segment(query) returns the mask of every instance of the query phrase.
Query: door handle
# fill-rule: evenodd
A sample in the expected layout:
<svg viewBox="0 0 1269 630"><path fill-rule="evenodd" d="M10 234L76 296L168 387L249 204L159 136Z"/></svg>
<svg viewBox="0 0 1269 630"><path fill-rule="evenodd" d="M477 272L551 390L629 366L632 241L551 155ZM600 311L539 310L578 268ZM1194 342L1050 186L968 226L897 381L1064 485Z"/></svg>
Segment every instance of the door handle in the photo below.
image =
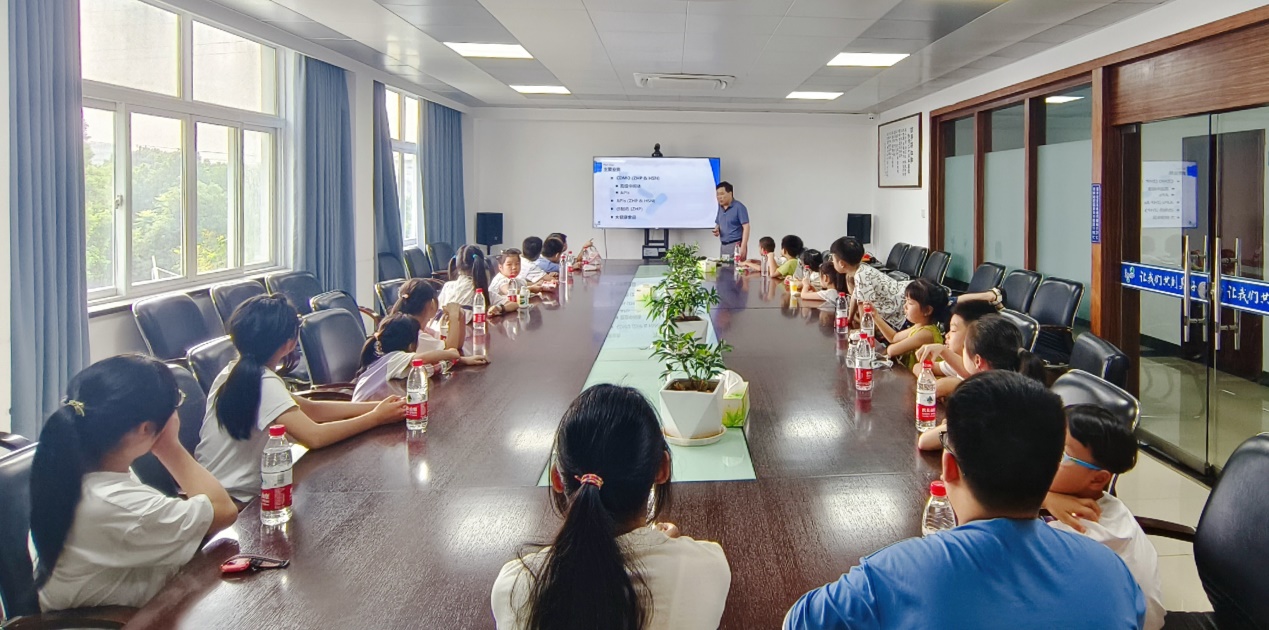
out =
<svg viewBox="0 0 1269 630"><path fill-rule="evenodd" d="M1190 340L1190 327L1193 322L1191 316L1191 307L1190 284L1191 279L1190 256L1190 237L1186 234L1183 238L1183 250L1182 254L1183 278L1182 313L1182 341L1187 344Z"/></svg>
<svg viewBox="0 0 1269 630"><path fill-rule="evenodd" d="M1220 352L1222 335L1224 328L1221 323L1221 303L1222 281L1221 264L1223 257L1221 251L1221 237L1215 237L1215 263L1212 267L1212 297L1211 301L1214 332L1214 349Z"/></svg>

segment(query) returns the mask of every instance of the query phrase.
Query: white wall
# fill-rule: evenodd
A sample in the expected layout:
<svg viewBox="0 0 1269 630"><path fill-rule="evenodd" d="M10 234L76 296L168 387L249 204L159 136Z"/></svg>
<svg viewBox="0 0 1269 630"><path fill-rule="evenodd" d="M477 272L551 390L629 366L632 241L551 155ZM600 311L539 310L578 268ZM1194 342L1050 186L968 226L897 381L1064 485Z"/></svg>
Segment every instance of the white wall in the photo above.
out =
<svg viewBox="0 0 1269 630"><path fill-rule="evenodd" d="M0 378L0 432L8 432L11 427L11 394L12 382L8 372L12 365L11 332L11 313L9 308L0 308L0 355L4 361L4 376ZM6 148L0 152L0 205L6 208L5 217L0 223L0 242L7 246L10 241L9 205L10 169L10 125L4 124L0 130L0 144ZM0 111L7 122L10 112L9 85L9 48L7 44L0 48ZM11 299L10 258L7 252L0 256L0 294L7 303ZM0 11L0 33L8 33L8 11Z"/></svg>
<svg viewBox="0 0 1269 630"><path fill-rule="evenodd" d="M771 236L778 242L786 234L799 234L811 248L826 249L833 239L846 233L846 213L870 213L876 184L875 125L864 116L786 114L736 114L695 112L477 109L473 117L472 142L466 146L468 241L475 241L474 221L476 212L503 212L505 246L518 246L525 237L558 231L567 234L574 249L591 236L607 258L640 258L644 231L625 229L597 230L592 228L592 158L596 156L649 155L658 141L665 155L721 157L721 176L735 186L735 196L749 208L751 224L750 251L756 256L758 237ZM705 254L716 254L718 240L707 230L672 230L671 243L699 241Z"/></svg>
<svg viewBox="0 0 1269 630"><path fill-rule="evenodd" d="M1265 2L1258 0L1173 0L1151 10L1030 57L955 85L918 100L882 113L878 122L887 122L919 112L923 113L924 186L920 189L879 189L874 198L876 213L887 218L875 236L874 250L885 253L896 241L928 245L929 167L930 130L929 111L947 106L1028 80L1262 6Z"/></svg>

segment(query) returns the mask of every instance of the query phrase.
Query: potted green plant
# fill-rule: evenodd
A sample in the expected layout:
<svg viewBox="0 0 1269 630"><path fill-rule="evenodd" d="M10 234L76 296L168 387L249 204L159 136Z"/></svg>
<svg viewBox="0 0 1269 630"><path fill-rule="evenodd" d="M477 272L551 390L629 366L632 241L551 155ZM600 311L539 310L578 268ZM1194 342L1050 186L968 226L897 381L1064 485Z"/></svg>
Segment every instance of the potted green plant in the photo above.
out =
<svg viewBox="0 0 1269 630"><path fill-rule="evenodd" d="M656 288L647 303L651 317L661 320L660 328L663 335L670 330L693 333L698 340L705 341L708 327L704 317L709 308L720 303L720 298L715 288L706 289L702 285L703 275L697 263L697 245L680 244L670 248L665 258L670 268L665 278Z"/></svg>
<svg viewBox="0 0 1269 630"><path fill-rule="evenodd" d="M659 339L653 341L653 355L665 365L661 378L668 379L658 394L664 430L672 442L684 445L701 445L711 443L720 439L724 431L721 412L722 389L719 385L718 376L724 369L723 354L732 350L731 346L722 340L712 345L691 333L679 332L671 328L663 328Z"/></svg>

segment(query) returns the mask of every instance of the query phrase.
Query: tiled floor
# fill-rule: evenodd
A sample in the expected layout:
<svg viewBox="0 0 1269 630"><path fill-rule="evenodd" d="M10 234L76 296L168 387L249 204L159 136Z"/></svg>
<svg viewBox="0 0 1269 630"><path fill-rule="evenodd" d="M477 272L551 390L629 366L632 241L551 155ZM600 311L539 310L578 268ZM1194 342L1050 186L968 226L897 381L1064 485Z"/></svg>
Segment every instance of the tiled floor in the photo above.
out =
<svg viewBox="0 0 1269 630"><path fill-rule="evenodd" d="M1135 469L1119 478L1117 493L1135 515L1162 519L1191 526L1196 525L1209 493L1209 489L1143 452ZM1202 587L1194 562L1192 545L1166 538L1150 537L1158 552L1163 594L1163 605L1169 611L1210 611L1211 607Z"/></svg>

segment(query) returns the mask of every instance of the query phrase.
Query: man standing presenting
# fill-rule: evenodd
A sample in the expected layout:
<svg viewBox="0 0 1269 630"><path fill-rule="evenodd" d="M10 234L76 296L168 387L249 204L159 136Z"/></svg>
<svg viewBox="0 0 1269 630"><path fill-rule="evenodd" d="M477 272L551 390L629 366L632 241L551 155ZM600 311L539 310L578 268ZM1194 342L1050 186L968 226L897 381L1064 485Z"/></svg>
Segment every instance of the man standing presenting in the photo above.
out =
<svg viewBox="0 0 1269 630"><path fill-rule="evenodd" d="M720 257L734 256L736 260L745 260L747 253L747 246L750 230L748 212L744 204L734 199L733 186L724 180L717 185L716 196L719 206L713 234L721 239Z"/></svg>

